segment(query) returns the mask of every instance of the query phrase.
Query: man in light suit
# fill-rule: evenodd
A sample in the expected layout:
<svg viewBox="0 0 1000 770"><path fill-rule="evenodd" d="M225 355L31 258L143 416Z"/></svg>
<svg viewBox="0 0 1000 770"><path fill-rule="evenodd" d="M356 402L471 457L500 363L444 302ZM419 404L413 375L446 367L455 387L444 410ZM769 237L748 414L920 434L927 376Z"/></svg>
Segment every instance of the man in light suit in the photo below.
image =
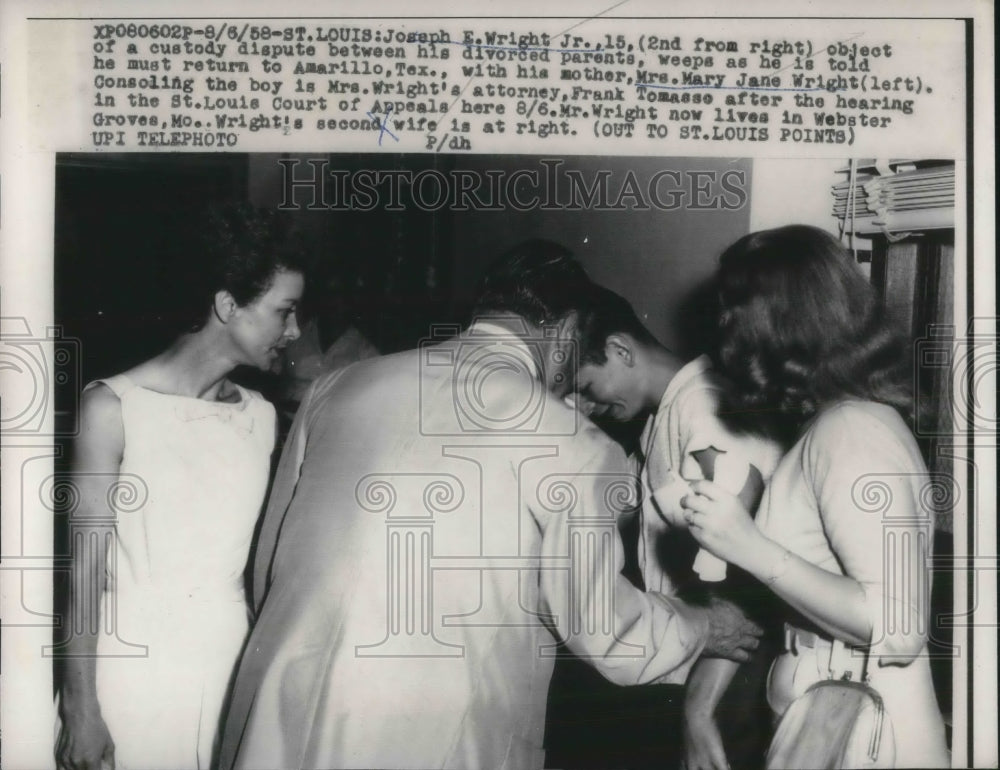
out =
<svg viewBox="0 0 1000 770"><path fill-rule="evenodd" d="M435 337L415 350L358 363L317 380L306 396L286 444L262 527L254 571L256 623L238 670L220 749L221 768L415 767L496 768L542 767L545 699L558 639L616 683L635 684L689 668L701 653L739 657L756 645L757 629L732 605L689 606L676 598L638 591L620 574L624 559L615 521L636 488L622 450L561 399L574 387L576 310L592 288L584 272L567 251L553 243L532 240L508 252L484 279L473 324L463 334L441 341Z"/></svg>

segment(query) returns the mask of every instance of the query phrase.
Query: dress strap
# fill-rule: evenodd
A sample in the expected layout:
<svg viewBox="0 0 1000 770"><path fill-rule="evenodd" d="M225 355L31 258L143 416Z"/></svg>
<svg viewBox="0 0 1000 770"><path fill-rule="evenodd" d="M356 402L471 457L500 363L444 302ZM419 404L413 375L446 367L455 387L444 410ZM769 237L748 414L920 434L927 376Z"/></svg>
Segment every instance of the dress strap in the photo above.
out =
<svg viewBox="0 0 1000 770"><path fill-rule="evenodd" d="M127 392L136 387L135 383L125 374L121 374L93 381L86 386L83 393L102 383L106 386L120 398Z"/></svg>

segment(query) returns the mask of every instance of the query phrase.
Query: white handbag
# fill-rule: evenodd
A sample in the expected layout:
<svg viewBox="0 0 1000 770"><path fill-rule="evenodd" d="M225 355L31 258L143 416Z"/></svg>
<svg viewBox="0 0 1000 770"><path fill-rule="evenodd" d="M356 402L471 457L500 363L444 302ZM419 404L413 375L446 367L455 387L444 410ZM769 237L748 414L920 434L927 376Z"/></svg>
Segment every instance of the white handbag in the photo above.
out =
<svg viewBox="0 0 1000 770"><path fill-rule="evenodd" d="M893 768L895 760L895 742L891 721L886 713L881 696L869 684L867 673L867 655L861 666L861 681L854 681L852 671L856 666L838 665L848 653L844 643L834 640L830 646L829 678L816 682L790 704L780 720L765 760L767 770L801 770L849 768Z"/></svg>

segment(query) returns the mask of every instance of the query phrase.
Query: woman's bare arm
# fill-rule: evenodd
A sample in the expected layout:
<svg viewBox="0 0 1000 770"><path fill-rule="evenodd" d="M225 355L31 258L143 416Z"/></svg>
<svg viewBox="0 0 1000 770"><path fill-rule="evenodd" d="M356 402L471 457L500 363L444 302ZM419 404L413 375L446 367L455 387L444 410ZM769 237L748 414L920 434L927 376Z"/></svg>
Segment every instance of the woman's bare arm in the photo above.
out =
<svg viewBox="0 0 1000 770"><path fill-rule="evenodd" d="M56 750L59 767L77 770L100 770L103 760L113 764L113 742L101 716L96 690L96 654L100 625L100 606L104 590L107 553L114 535L114 512L109 503L110 493L117 480L124 446L120 399L106 387L98 387L84 393L81 405L81 430L76 443L72 467L72 476L78 503L70 515L71 570L67 614L68 636L63 646L64 672L60 700L61 731Z"/></svg>

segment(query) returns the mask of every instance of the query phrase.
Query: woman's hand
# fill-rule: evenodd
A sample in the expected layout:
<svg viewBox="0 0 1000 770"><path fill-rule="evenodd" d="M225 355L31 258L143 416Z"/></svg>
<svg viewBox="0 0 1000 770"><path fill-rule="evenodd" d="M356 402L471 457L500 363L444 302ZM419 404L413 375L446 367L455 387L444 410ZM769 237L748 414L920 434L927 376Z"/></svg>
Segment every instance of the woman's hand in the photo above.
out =
<svg viewBox="0 0 1000 770"><path fill-rule="evenodd" d="M728 770L729 766L726 757L720 733L713 717L709 714L687 713L684 722L684 750L683 767L687 770Z"/></svg>
<svg viewBox="0 0 1000 770"><path fill-rule="evenodd" d="M719 558L742 567L744 558L762 536L740 499L712 481L695 481L690 484L693 493L685 496L681 501L690 532L700 545Z"/></svg>
<svg viewBox="0 0 1000 770"><path fill-rule="evenodd" d="M67 710L62 716L62 725L57 743L56 752L57 767L61 770L102 770L114 768L114 742L97 706L92 708Z"/></svg>

